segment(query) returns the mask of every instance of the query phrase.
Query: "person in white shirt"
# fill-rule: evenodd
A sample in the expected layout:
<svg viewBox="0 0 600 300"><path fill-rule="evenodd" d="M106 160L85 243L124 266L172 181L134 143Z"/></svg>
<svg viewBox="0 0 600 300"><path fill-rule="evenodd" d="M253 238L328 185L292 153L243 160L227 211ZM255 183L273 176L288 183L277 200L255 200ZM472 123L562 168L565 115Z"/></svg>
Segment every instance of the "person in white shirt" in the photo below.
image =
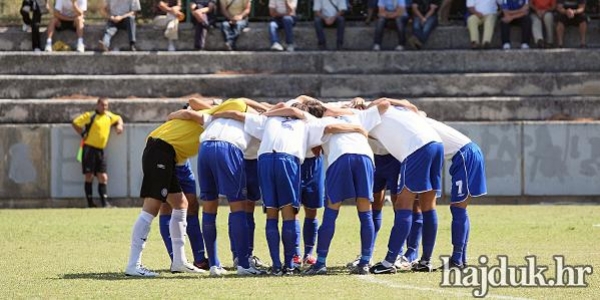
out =
<svg viewBox="0 0 600 300"><path fill-rule="evenodd" d="M283 46L279 43L279 38L277 33L278 29L284 28L286 43L286 50L291 52L295 51L294 44L293 28L296 24L297 19L296 14L297 0L269 0L269 12L271 19L269 23L269 34L271 45L271 50L278 51L282 51L284 50Z"/></svg>
<svg viewBox="0 0 600 300"><path fill-rule="evenodd" d="M490 48L492 38L497 17L498 6L496 0L467 0L466 6L471 15L467 18L467 25L470 37L471 45L472 50L482 47L486 49ZM479 28L483 24L483 40L480 39Z"/></svg>
<svg viewBox="0 0 600 300"><path fill-rule="evenodd" d="M47 33L47 39L45 49L45 51L50 52L52 51L52 38L55 30L61 30L68 29L75 30L78 38L76 48L77 52L84 52L85 48L83 40L84 18L84 14L87 9L87 0L56 0L56 1L53 13L53 17L48 26Z"/></svg>
<svg viewBox="0 0 600 300"><path fill-rule="evenodd" d="M337 27L337 43L336 50L342 50L344 41L345 21L344 14L347 9L347 0L315 0L314 3L313 9L315 17L314 22L318 43L319 50L327 50L325 35L323 27Z"/></svg>
<svg viewBox="0 0 600 300"><path fill-rule="evenodd" d="M141 8L139 0L105 0L105 6L103 10L105 17L107 17L107 21L103 38L99 41L99 45L102 51L107 51L109 50L112 37L116 34L119 29L123 29L126 30L129 38L130 46L130 51L136 51L136 23L135 19L136 13L141 10Z"/></svg>

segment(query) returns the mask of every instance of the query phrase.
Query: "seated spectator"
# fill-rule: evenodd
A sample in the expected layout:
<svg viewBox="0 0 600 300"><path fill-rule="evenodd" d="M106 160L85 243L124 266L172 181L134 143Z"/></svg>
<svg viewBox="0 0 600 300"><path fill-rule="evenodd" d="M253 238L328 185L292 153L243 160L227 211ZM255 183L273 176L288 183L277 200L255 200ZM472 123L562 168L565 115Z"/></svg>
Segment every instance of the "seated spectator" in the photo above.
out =
<svg viewBox="0 0 600 300"><path fill-rule="evenodd" d="M557 24L556 28L558 48L563 47L563 42L565 26L578 26L580 37L580 48L586 48L586 35L588 18L585 12L586 3L585 0L557 0Z"/></svg>
<svg viewBox="0 0 600 300"><path fill-rule="evenodd" d="M176 51L175 41L178 39L178 27L180 19L184 19L184 15L181 11L181 0L173 0L161 1L159 0L154 9L155 15L153 22L156 27L163 29L165 29L164 34L168 41L167 51Z"/></svg>
<svg viewBox="0 0 600 300"><path fill-rule="evenodd" d="M222 24L221 30L224 36L226 48L231 51L236 49L236 42L242 32L248 25L248 18L251 8L251 0L219 0L221 12L226 19Z"/></svg>
<svg viewBox="0 0 600 300"><path fill-rule="evenodd" d="M502 48L505 50L511 49L510 32L510 25L518 25L521 29L521 49L529 49L529 41L531 34L531 18L528 16L529 12L529 7L528 0L499 0L499 3L502 10L502 17L500 22L501 32Z"/></svg>
<svg viewBox="0 0 600 300"><path fill-rule="evenodd" d="M437 13L441 0L414 0L412 4L413 22L413 36L409 40L409 42L413 48L420 50L426 42L429 36L438 23L438 17Z"/></svg>
<svg viewBox="0 0 600 300"><path fill-rule="evenodd" d="M108 51L110 47L112 37L117 33L118 29L122 29L126 30L128 34L131 51L136 51L135 42L136 44L136 23L135 18L136 12L141 10L141 8L139 0L105 0L104 14L107 18L107 21L104 34L103 39L99 41L100 49L103 51Z"/></svg>
<svg viewBox="0 0 600 300"><path fill-rule="evenodd" d="M344 41L345 21L344 14L347 9L347 0L315 0L313 8L314 14L314 24L318 42L318 46L320 50L325 50L327 49L324 31L324 27L337 27L337 44L336 49L341 51Z"/></svg>
<svg viewBox="0 0 600 300"><path fill-rule="evenodd" d="M271 50L280 51L284 50L283 46L279 43L279 39L277 31L282 28L284 29L286 41L287 51L294 51L294 46L293 27L295 26L297 19L296 14L297 0L269 0L269 13L271 17L269 24L269 33L271 45Z"/></svg>
<svg viewBox="0 0 600 300"><path fill-rule="evenodd" d="M52 38L55 30L60 31L66 29L76 30L77 38L78 36L76 50L79 52L84 52L85 48L83 40L84 18L84 14L87 9L87 0L56 0L53 15L53 17L50 22L47 29L47 39L45 49L45 51L52 52Z"/></svg>
<svg viewBox="0 0 600 300"><path fill-rule="evenodd" d="M41 20L42 10L47 13L48 9L47 1L44 7L40 7L39 1L31 0L24 0L21 7L20 11L24 24L23 31L28 31L31 27L32 41L32 50L37 52L41 51L41 47L40 26Z"/></svg>
<svg viewBox="0 0 600 300"><path fill-rule="evenodd" d="M497 17L498 6L496 0L467 0L467 8L470 14L470 15L467 19L467 23L472 49L479 49L482 45L480 41L479 27L483 24L483 48L489 48L491 43Z"/></svg>
<svg viewBox="0 0 600 300"><path fill-rule="evenodd" d="M378 18L376 22L376 26L373 50L378 52L381 48L384 28L388 23L393 22L398 36L398 46L394 49L400 51L404 50L405 39L405 26L408 20L408 16L405 13L405 4L404 0L378 0Z"/></svg>
<svg viewBox="0 0 600 300"><path fill-rule="evenodd" d="M215 0L190 0L190 9L195 30L194 41L194 48L197 50L204 50L208 29L214 24L215 20L216 4Z"/></svg>
<svg viewBox="0 0 600 300"><path fill-rule="evenodd" d="M556 0L532 0L531 5L531 15L533 39L538 48L553 47L554 39L554 12L556 8ZM544 28L546 35L546 39L544 39Z"/></svg>

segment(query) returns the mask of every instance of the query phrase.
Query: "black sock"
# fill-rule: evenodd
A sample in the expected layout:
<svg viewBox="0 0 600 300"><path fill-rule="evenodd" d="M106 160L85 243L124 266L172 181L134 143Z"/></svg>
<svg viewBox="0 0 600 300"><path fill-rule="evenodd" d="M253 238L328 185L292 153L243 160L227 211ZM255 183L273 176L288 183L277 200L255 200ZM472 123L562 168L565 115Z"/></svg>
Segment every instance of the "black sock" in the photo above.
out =
<svg viewBox="0 0 600 300"><path fill-rule="evenodd" d="M85 182L84 188L85 192L86 199L89 207L93 207L94 205L93 200L92 187L92 183L90 182Z"/></svg>
<svg viewBox="0 0 600 300"><path fill-rule="evenodd" d="M107 185L102 183L99 183L98 186L98 191L101 202L103 206L106 206L107 190Z"/></svg>

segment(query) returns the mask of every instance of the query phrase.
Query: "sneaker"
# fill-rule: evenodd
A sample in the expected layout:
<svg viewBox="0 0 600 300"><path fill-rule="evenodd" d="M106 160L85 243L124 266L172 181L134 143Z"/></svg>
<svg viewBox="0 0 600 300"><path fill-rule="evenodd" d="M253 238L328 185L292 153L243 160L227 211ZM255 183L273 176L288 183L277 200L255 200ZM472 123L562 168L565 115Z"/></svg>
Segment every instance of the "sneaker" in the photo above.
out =
<svg viewBox="0 0 600 300"><path fill-rule="evenodd" d="M167 51L172 52L176 51L176 48L173 42L171 41L170 40L168 46Z"/></svg>
<svg viewBox="0 0 600 300"><path fill-rule="evenodd" d="M510 43L504 43L502 47L503 50L507 50L511 49L511 47Z"/></svg>
<svg viewBox="0 0 600 300"><path fill-rule="evenodd" d="M397 273L397 269L396 268L393 264L389 267L384 266L382 262L379 262L370 268L369 272L376 275L383 274L393 274Z"/></svg>
<svg viewBox="0 0 600 300"><path fill-rule="evenodd" d="M249 260L250 266L252 266L256 268L266 268L269 266L263 262L262 261L261 259L256 256L252 256L248 258L250 259Z"/></svg>
<svg viewBox="0 0 600 300"><path fill-rule="evenodd" d="M52 46L52 44L49 44L47 43L44 49L45 52L51 52L53 51Z"/></svg>
<svg viewBox="0 0 600 300"><path fill-rule="evenodd" d="M350 269L350 274L363 275L369 275L370 273L370 269L368 264L360 264Z"/></svg>
<svg viewBox="0 0 600 300"><path fill-rule="evenodd" d="M193 264L196 268L201 269L207 271L210 269L208 261L206 258L203 259L197 262L194 262Z"/></svg>
<svg viewBox="0 0 600 300"><path fill-rule="evenodd" d="M276 42L272 44L270 49L274 51L283 51L284 49L282 45L280 43Z"/></svg>
<svg viewBox="0 0 600 300"><path fill-rule="evenodd" d="M471 44L471 49L476 50L480 48L480 46L478 42L474 41L472 41Z"/></svg>
<svg viewBox="0 0 600 300"><path fill-rule="evenodd" d="M404 271L408 271L412 270L413 263L412 263L404 256L399 256L394 265L397 269L397 270Z"/></svg>
<svg viewBox="0 0 600 300"><path fill-rule="evenodd" d="M33 51L36 53L39 53L43 51L39 48L35 48Z"/></svg>
<svg viewBox="0 0 600 300"><path fill-rule="evenodd" d="M155 277L159 276L159 274L155 272L149 270L145 267L143 265L140 265L132 267L127 267L125 271L125 275L127 276L148 277Z"/></svg>
<svg viewBox="0 0 600 300"><path fill-rule="evenodd" d="M404 49L405 48L401 45L397 45L399 46L396 46L395 51L403 51Z"/></svg>
<svg viewBox="0 0 600 300"><path fill-rule="evenodd" d="M137 48L135 44L131 44L130 47L130 51L132 52L136 52L137 50Z"/></svg>
<svg viewBox="0 0 600 300"><path fill-rule="evenodd" d="M233 43L231 42L225 42L225 47L227 51L232 51L234 50Z"/></svg>
<svg viewBox="0 0 600 300"><path fill-rule="evenodd" d="M286 276L300 275L301 273L301 271L299 267L295 267L293 268L284 268L283 271L283 275Z"/></svg>
<svg viewBox="0 0 600 300"><path fill-rule="evenodd" d="M295 48L293 44L290 44L289 46L288 44L286 50L289 52L294 52L295 50Z"/></svg>
<svg viewBox="0 0 600 300"><path fill-rule="evenodd" d="M454 260L449 260L448 264L447 265L443 265L438 269L444 270L457 269L462 270L466 267L465 264L458 264L453 261Z"/></svg>
<svg viewBox="0 0 600 300"><path fill-rule="evenodd" d="M101 40L98 42L99 44L100 51L105 52L109 51L109 47L108 45L104 43L105 42Z"/></svg>
<svg viewBox="0 0 600 300"><path fill-rule="evenodd" d="M311 266L315 264L316 263L316 259L315 257L311 255L306 255L308 256L305 256L302 262L303 265L307 265Z"/></svg>
<svg viewBox="0 0 600 300"><path fill-rule="evenodd" d="M78 43L76 47L76 51L80 53L84 53L85 51L85 47L83 43Z"/></svg>
<svg viewBox="0 0 600 300"><path fill-rule="evenodd" d="M294 268L300 268L302 265L302 260L299 255L294 255L293 258L293 262Z"/></svg>
<svg viewBox="0 0 600 300"><path fill-rule="evenodd" d="M359 254L356 259L351 262L347 263L346 266L348 268L353 268L355 267L359 264L361 256Z"/></svg>
<svg viewBox="0 0 600 300"><path fill-rule="evenodd" d="M537 48L542 49L545 47L544 41L542 39L538 39L536 43Z"/></svg>
<svg viewBox="0 0 600 300"><path fill-rule="evenodd" d="M244 268L240 266L238 266L237 269L237 275L243 276L256 275L263 275L267 274L267 272L256 268L251 266L248 268Z"/></svg>
<svg viewBox="0 0 600 300"><path fill-rule="evenodd" d="M25 24L23 24L22 27L22 31L25 32L31 32L31 27L29 25ZM23 8L25 8L24 6Z"/></svg>
<svg viewBox="0 0 600 300"><path fill-rule="evenodd" d="M104 208L117 208L117 206L113 205L110 201L106 200L105 201L102 206Z"/></svg>
<svg viewBox="0 0 600 300"><path fill-rule="evenodd" d="M521 45L521 49L530 49L529 45L526 43L522 43Z"/></svg>
<svg viewBox="0 0 600 300"><path fill-rule="evenodd" d="M282 268L278 267L273 267L269 268L268 274L274 276L282 276L284 273Z"/></svg>
<svg viewBox="0 0 600 300"><path fill-rule="evenodd" d="M417 272L432 272L435 270L429 261L425 261L421 260L419 262L412 267L412 271Z"/></svg>
<svg viewBox="0 0 600 300"><path fill-rule="evenodd" d="M198 268L194 266L194 265L188 262L184 262L183 264L179 265L177 265L171 264L171 269L170 267L171 273L204 273L207 271Z"/></svg>
<svg viewBox="0 0 600 300"><path fill-rule="evenodd" d="M381 49L379 44L374 44L372 50L375 51L380 51Z"/></svg>
<svg viewBox="0 0 600 300"><path fill-rule="evenodd" d="M227 271L223 268L220 266L211 266L209 270L210 276L214 277L218 277L223 276L227 274Z"/></svg>
<svg viewBox="0 0 600 300"><path fill-rule="evenodd" d="M323 275L327 274L327 270L325 265L320 265L317 264L313 265L308 269L301 274L305 275Z"/></svg>

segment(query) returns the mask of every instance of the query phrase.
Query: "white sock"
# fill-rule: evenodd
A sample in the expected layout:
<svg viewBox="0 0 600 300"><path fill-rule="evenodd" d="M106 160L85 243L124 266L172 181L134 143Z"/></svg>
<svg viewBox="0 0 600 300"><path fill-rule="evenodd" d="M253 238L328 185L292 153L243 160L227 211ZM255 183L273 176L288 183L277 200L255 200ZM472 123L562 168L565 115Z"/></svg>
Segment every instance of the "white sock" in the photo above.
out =
<svg viewBox="0 0 600 300"><path fill-rule="evenodd" d="M394 263L391 263L384 259L382 262L381 262L384 267L389 268L394 265L392 264Z"/></svg>
<svg viewBox="0 0 600 300"><path fill-rule="evenodd" d="M141 211L133 227L131 241L131 247L129 260L128 267L133 267L141 264L141 260L142 252L145 246L147 238L151 228L151 224L154 218L154 216L144 211Z"/></svg>
<svg viewBox="0 0 600 300"><path fill-rule="evenodd" d="M83 44L83 38L78 38L77 43L79 44Z"/></svg>
<svg viewBox="0 0 600 300"><path fill-rule="evenodd" d="M186 229L187 223L186 224L187 210L185 209L173 209L171 215L169 226L169 232L171 237L173 252L173 264L183 264L187 261L184 249Z"/></svg>
<svg viewBox="0 0 600 300"><path fill-rule="evenodd" d="M46 44L51 45L52 43L52 39L50 38L48 38L46 42Z"/></svg>

